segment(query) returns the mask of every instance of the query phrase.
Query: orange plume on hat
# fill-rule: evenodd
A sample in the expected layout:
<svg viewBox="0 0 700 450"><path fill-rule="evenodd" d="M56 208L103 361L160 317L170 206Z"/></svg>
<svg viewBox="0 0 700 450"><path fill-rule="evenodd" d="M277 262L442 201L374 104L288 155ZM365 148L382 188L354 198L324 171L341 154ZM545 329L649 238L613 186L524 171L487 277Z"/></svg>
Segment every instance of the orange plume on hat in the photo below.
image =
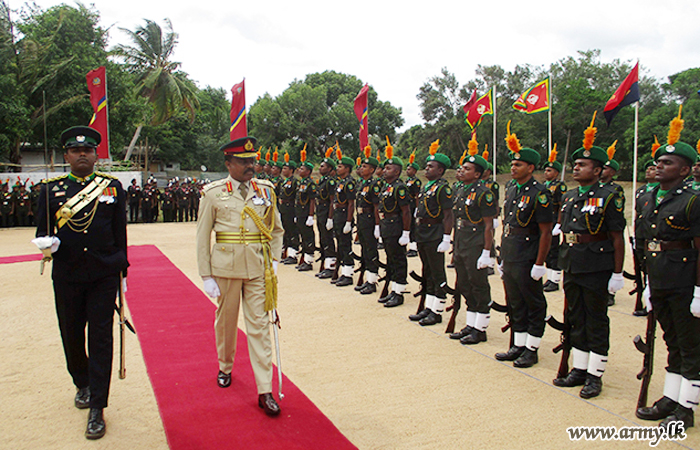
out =
<svg viewBox="0 0 700 450"><path fill-rule="evenodd" d="M607 152L608 158L609 160L613 160L616 150L616 145L618 141L616 139L610 147L608 147Z"/></svg>
<svg viewBox="0 0 700 450"><path fill-rule="evenodd" d="M356 165L359 166L361 165L362 161L361 157L359 155L356 160Z"/></svg>
<svg viewBox="0 0 700 450"><path fill-rule="evenodd" d="M507 124L507 135L505 139L510 150L515 153L519 153L522 147L516 135L510 131L510 127L511 121L509 120Z"/></svg>
<svg viewBox="0 0 700 450"><path fill-rule="evenodd" d="M472 156L476 155L478 152L478 143L476 139L476 131L473 131L471 135L471 139L468 144L468 153L471 157Z"/></svg>
<svg viewBox="0 0 700 450"><path fill-rule="evenodd" d="M290 157L288 152L285 148L285 152L284 159L285 163L288 163L290 159Z"/></svg>
<svg viewBox="0 0 700 450"><path fill-rule="evenodd" d="M366 158L372 157L371 156L372 150L370 145L367 145L364 149L364 154Z"/></svg>
<svg viewBox="0 0 700 450"><path fill-rule="evenodd" d="M652 145L651 150L651 154L653 159L654 157L656 152L661 146L661 145L658 141L658 139L656 135L654 135L655 141Z"/></svg>
<svg viewBox="0 0 700 450"><path fill-rule="evenodd" d="M439 139L437 139L437 140L430 144L429 150L429 154L431 155L435 155L439 146Z"/></svg>
<svg viewBox="0 0 700 450"><path fill-rule="evenodd" d="M265 155L265 160L269 163L271 156L269 147Z"/></svg>
<svg viewBox="0 0 700 450"><path fill-rule="evenodd" d="M307 151L306 153L307 144L305 143L303 148L300 153L300 160L303 164L306 161L307 157Z"/></svg>
<svg viewBox="0 0 700 450"><path fill-rule="evenodd" d="M261 152L259 149L256 153L256 160L260 161L261 157Z"/></svg>
<svg viewBox="0 0 700 450"><path fill-rule="evenodd" d="M460 167L463 163L465 158L466 158L467 150L464 150L463 154L460 156L459 163Z"/></svg>
<svg viewBox="0 0 700 450"><path fill-rule="evenodd" d="M387 144L385 151L385 155L387 159L389 159L393 158L393 146L392 146L388 137L389 136L386 136Z"/></svg>
<svg viewBox="0 0 700 450"><path fill-rule="evenodd" d="M377 152L377 156L376 158L378 162L381 162L381 152L378 148Z"/></svg>
<svg viewBox="0 0 700 450"><path fill-rule="evenodd" d="M325 158L330 158L333 153L334 148L333 147L329 147L326 151L325 154Z"/></svg>
<svg viewBox="0 0 700 450"><path fill-rule="evenodd" d="M338 143L337 141L336 144L336 156L339 162L342 159L343 155Z"/></svg>
<svg viewBox="0 0 700 450"><path fill-rule="evenodd" d="M678 116L671 121L668 134L668 139L667 141L668 145L673 145L679 141L681 132L684 126L684 121L681 117L682 105L679 106Z"/></svg>
<svg viewBox="0 0 700 450"><path fill-rule="evenodd" d="M483 154L482 152L482 157L487 161L488 161L489 155L488 148L488 144L485 144L485 148Z"/></svg>
<svg viewBox="0 0 700 450"><path fill-rule="evenodd" d="M583 148L589 151L592 146L595 140L595 136L597 132L597 128L593 126L596 118L597 111L594 111L593 117L589 126L586 130L584 130Z"/></svg>
<svg viewBox="0 0 700 450"><path fill-rule="evenodd" d="M696 148L698 152L699 155L700 153L700 139L699 139L696 145Z"/></svg>
<svg viewBox="0 0 700 450"><path fill-rule="evenodd" d="M557 149L557 144L555 143L549 156L548 161L551 163L555 162L557 157L557 152L556 147Z"/></svg>
<svg viewBox="0 0 700 450"><path fill-rule="evenodd" d="M272 157L273 158L273 162L277 162L279 158L278 149L277 145L276 147Z"/></svg>
<svg viewBox="0 0 700 450"><path fill-rule="evenodd" d="M414 163L415 159L415 147L413 151L410 155L409 158L409 164L410 164Z"/></svg>

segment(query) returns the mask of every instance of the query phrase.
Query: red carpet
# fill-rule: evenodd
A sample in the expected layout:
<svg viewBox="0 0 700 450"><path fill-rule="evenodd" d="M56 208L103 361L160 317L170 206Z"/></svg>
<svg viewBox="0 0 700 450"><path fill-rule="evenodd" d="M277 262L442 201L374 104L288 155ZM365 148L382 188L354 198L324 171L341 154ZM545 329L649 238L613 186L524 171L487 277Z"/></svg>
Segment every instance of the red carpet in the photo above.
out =
<svg viewBox="0 0 700 450"><path fill-rule="evenodd" d="M159 407L169 445L172 450L195 449L356 449L303 393L284 376L283 383L284 400L280 402L282 413L276 418L267 417L257 405L257 392L249 359L245 334L240 330L231 387L224 389L217 387L215 379L218 369L213 326L215 307L197 287L155 246L138 246L129 248L129 287L126 298L142 349L147 369ZM278 386L275 367L274 390Z"/></svg>
<svg viewBox="0 0 700 450"><path fill-rule="evenodd" d="M38 254L21 255L4 257L0 257L0 264L7 264L24 262L35 261L39 261L43 258L41 253L36 253ZM51 268L51 262L46 267L49 271Z"/></svg>

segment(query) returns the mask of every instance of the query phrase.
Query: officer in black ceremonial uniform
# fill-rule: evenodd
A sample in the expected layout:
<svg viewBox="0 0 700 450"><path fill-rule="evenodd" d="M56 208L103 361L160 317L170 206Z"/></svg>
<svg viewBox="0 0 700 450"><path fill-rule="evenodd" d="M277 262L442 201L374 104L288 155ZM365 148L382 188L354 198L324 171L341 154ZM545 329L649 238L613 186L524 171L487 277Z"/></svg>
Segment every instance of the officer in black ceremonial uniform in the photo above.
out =
<svg viewBox="0 0 700 450"><path fill-rule="evenodd" d="M487 340L486 331L490 321L490 309L491 297L487 268L494 265L490 254L493 241L493 219L497 214L497 207L493 193L480 180L483 172L488 167L488 163L483 157L478 155L478 144L474 133L468 145L468 156L463 160L462 169L459 173L460 188L454 193L454 260L457 276L456 289L465 300L466 306L466 327L456 333L451 333L450 338L457 339L464 345L473 345Z"/></svg>
<svg viewBox="0 0 700 450"><path fill-rule="evenodd" d="M335 161L331 157L334 148L330 147L326 152L325 157L319 167L319 172L321 176L317 186L316 213L317 226L319 234L319 240L321 247L323 258L323 269L316 276L322 279L331 278L335 269L336 261L336 248L333 233L333 221L329 218L329 214L332 204L332 198L335 193L337 182L337 178L330 173L335 169L336 165Z"/></svg>
<svg viewBox="0 0 700 450"><path fill-rule="evenodd" d="M311 177L314 165L306 160L306 145L301 152L300 163L298 171L301 178L298 183L296 192L295 203L295 212L297 225L301 239L301 250L303 254L303 259L297 267L298 271L309 271L313 269L313 265L315 253L314 217L317 192L317 185Z"/></svg>
<svg viewBox="0 0 700 450"><path fill-rule="evenodd" d="M418 256L417 247L415 240L415 230L416 226L415 221L415 212L417 205L417 198L421 190L422 182L416 175L420 167L415 161L415 149L409 157L409 161L405 171L407 176L405 182L409 195L411 201L410 206L411 223L410 240L407 255L407 257L414 257Z"/></svg>
<svg viewBox="0 0 700 450"><path fill-rule="evenodd" d="M443 287L446 282L445 263L445 253L450 250L453 221L452 208L453 204L452 191L448 183L443 177L445 170L452 165L448 156L437 152L439 139L431 144L426 163L426 177L428 181L422 189L418 197L418 206L416 212L416 240L423 268L423 285L426 293L424 309L416 314L408 316L410 320L419 322L422 326L433 325L441 322L447 296Z"/></svg>
<svg viewBox="0 0 700 450"><path fill-rule="evenodd" d="M680 115L671 122L667 145L660 147L655 154L657 187L640 198L642 205L642 220L647 238L645 252L649 283L647 294L647 309L654 312L664 332L663 336L668 349L664 396L651 407L639 408L636 412L637 417L647 420L665 419L659 424L663 427L674 421L682 421L686 429L694 425L694 412L700 399L700 289L698 275L700 271L700 259L697 252L700 247L700 200L694 191L683 188L684 181L698 157L693 147L679 140L683 124Z"/></svg>
<svg viewBox="0 0 700 450"><path fill-rule="evenodd" d="M330 218L333 222L333 228L337 243L337 251L340 267L340 277L331 282L341 287L353 284L354 261L352 251L352 231L356 192L356 183L351 174L355 162L350 158L343 155L338 148L337 153L338 158L337 169L338 181L335 193L333 197L333 207L330 212Z"/></svg>
<svg viewBox="0 0 700 450"><path fill-rule="evenodd" d="M297 226L294 206L298 187L298 179L293 175L296 168L296 163L289 160L289 154L285 153L281 174L282 178L278 185L278 200L280 213L283 227L285 231L283 242L287 257L282 262L288 265L297 265L297 253L299 246L299 230Z"/></svg>
<svg viewBox="0 0 700 450"><path fill-rule="evenodd" d="M365 157L362 161L360 171L362 177L357 184L356 202L357 224L357 231L361 247L361 256L366 278L365 283L354 288L362 294L370 294L376 292L376 286L378 279L378 240L380 236L379 224L376 220L375 209L380 191L380 180L373 175L379 163L377 158L371 156L371 148L369 144L365 149Z"/></svg>
<svg viewBox="0 0 700 450"><path fill-rule="evenodd" d="M603 149L593 145L596 129L592 123L585 133L583 146L573 153L573 178L581 185L563 196L559 224L563 238L559 258L560 265L564 271L564 288L567 301L567 319L570 326L569 340L572 348L573 368L566 377L558 378L553 381L556 386L565 387L583 386L579 395L586 399L598 396L602 389L602 378L608 359L610 327L607 308L608 295L624 287L622 272L624 257L624 247L623 232L625 227L624 204L622 199L612 186L598 182L604 166L610 160Z"/></svg>
<svg viewBox="0 0 700 450"><path fill-rule="evenodd" d="M0 185L0 226L4 228L7 227L11 227L13 222L12 217L12 212L13 206L11 194L8 190L9 184L9 179Z"/></svg>
<svg viewBox="0 0 700 450"><path fill-rule="evenodd" d="M378 301L386 307L395 307L404 303L403 292L407 284L407 263L406 248L410 240L410 227L411 217L410 206L411 200L406 186L399 177L403 168L403 162L400 158L393 156L393 146L389 143L386 148L386 159L383 173L384 183L380 194L376 211L376 216L387 257L387 275L390 282L390 291L387 296L381 297Z"/></svg>
<svg viewBox="0 0 700 450"><path fill-rule="evenodd" d="M538 362L537 352L544 332L547 303L542 290L542 278L546 272L544 261L550 247L553 217L551 195L544 185L536 181L532 175L540 159L539 153L533 149L521 147L515 134L511 134L509 121L507 142L510 150L512 182L507 187L504 205L503 231L501 243L502 274L510 315L513 334L513 345L506 353L496 353L495 358L502 361L514 361L514 366L522 368L530 367Z"/></svg>
<svg viewBox="0 0 700 450"><path fill-rule="evenodd" d="M567 190L567 186L562 180L558 179L562 169L562 164L556 160L557 154L555 143L544 169L545 185L552 195L552 209L554 213L554 221L556 221L562 204L562 197ZM543 286L543 292L552 292L559 290L559 282L561 279L561 271L558 265L559 254L560 234L559 230L555 227L549 252L545 261L547 269L547 280Z"/></svg>
<svg viewBox="0 0 700 450"><path fill-rule="evenodd" d="M138 221L139 211L139 207L141 188L136 184L136 179L132 179L131 184L128 188L127 192L129 211L130 222L134 223Z"/></svg>
<svg viewBox="0 0 700 450"><path fill-rule="evenodd" d="M88 439L99 439L106 433L102 409L107 407L112 368L114 306L121 274L124 278L122 288L126 287L127 253L126 226L126 196L119 181L114 177L93 171L97 159L96 148L102 138L98 132L88 127L72 127L62 133L61 142L65 150L64 156L71 168L70 174L44 181L39 202L39 215L36 236L49 240L49 247L54 251L52 275L58 320L69 372L78 391L74 401L77 408L90 408L86 433ZM86 326L87 330L87 356L85 342ZM49 217L45 216L49 201Z"/></svg>

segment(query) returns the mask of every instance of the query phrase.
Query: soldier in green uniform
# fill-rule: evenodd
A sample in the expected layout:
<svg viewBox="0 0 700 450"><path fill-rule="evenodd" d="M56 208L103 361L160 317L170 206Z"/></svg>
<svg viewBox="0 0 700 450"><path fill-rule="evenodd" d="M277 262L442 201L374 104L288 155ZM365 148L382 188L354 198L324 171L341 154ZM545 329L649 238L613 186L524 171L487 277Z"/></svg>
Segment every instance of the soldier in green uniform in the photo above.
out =
<svg viewBox="0 0 700 450"><path fill-rule="evenodd" d="M289 154L285 153L281 174L282 178L278 185L278 199L280 215L281 215L282 225L285 230L283 243L287 256L282 262L287 265L297 265L297 253L299 246L299 229L296 222L295 208L294 207L298 185L298 179L293 175L297 164L289 159Z"/></svg>
<svg viewBox="0 0 700 450"><path fill-rule="evenodd" d="M12 226L12 210L13 206L11 193L9 191L9 179L0 185L0 225L4 228Z"/></svg>
<svg viewBox="0 0 700 450"><path fill-rule="evenodd" d="M497 207L497 215L493 218L494 240L491 247L490 254L492 258L498 258L495 240L495 234L500 224L499 219L501 213L500 198L500 187L493 174L493 165L489 162L489 152L485 149L481 156L487 161L488 166L482 175L481 179L485 186L491 190L494 196L494 201ZM494 269L490 267L486 269L490 276L494 273Z"/></svg>
<svg viewBox="0 0 700 450"><path fill-rule="evenodd" d="M542 289L542 278L546 272L544 262L550 247L553 217L551 195L544 185L534 180L533 173L540 160L540 154L531 148L522 148L515 134L511 134L509 121L507 142L510 150L512 182L507 187L503 211L503 232L501 241L502 277L508 303L513 334L513 345L507 352L495 354L496 359L503 361L513 361L515 367L526 368L538 363L538 351L544 331L547 304Z"/></svg>
<svg viewBox="0 0 700 450"><path fill-rule="evenodd" d="M127 190L127 195L128 201L130 222L134 223L138 221L139 212L139 208L141 188L136 184L136 179L132 179L130 185Z"/></svg>
<svg viewBox="0 0 700 450"><path fill-rule="evenodd" d="M38 201L40 194L40 185L32 183L30 193L29 192L31 205L30 214L30 225L36 226L36 219L38 216Z"/></svg>
<svg viewBox="0 0 700 450"><path fill-rule="evenodd" d="M607 307L608 293L613 293L625 286L622 272L624 257L624 247L623 232L625 227L624 204L622 199L612 186L598 182L604 166L610 160L603 149L593 145L596 129L592 123L585 133L583 146L573 153L573 178L580 186L564 195L562 202L559 226L563 237L559 260L564 273L564 289L567 301L567 319L570 326L569 340L572 347L573 368L566 377L558 378L553 381L554 385L562 387L583 386L579 395L586 399L598 396L602 389L602 378L608 359L610 328Z"/></svg>
<svg viewBox="0 0 700 450"><path fill-rule="evenodd" d="M415 149L409 157L409 161L406 168L406 173L407 177L405 182L409 195L411 201L409 205L411 218L411 224L410 241L407 254L407 257L414 257L418 256L417 247L415 240L415 230L416 226L415 221L415 211L417 207L417 198L421 190L422 182L416 175L420 167L415 161Z"/></svg>
<svg viewBox="0 0 700 450"><path fill-rule="evenodd" d="M306 160L306 145L301 152L298 173L301 178L298 183L295 200L295 209L296 221L299 231L301 239L301 250L303 254L303 259L297 267L298 271L309 271L313 269L315 250L314 217L317 193L317 185L311 177L314 165Z"/></svg>
<svg viewBox="0 0 700 450"><path fill-rule="evenodd" d="M683 124L680 115L671 122L667 144L659 148L655 155L657 188L639 198L642 205L642 219L647 239L645 246L646 263L649 283L645 296L648 311L654 310L656 317L664 332L663 336L668 349L668 356L663 396L651 407L639 408L636 412L637 417L647 420L663 420L659 426L666 427L672 422L681 420L686 429L694 425L694 412L700 399L700 290L698 274L700 270L700 259L697 252L700 247L700 200L692 190L683 188L684 180L699 157L693 147L679 140Z"/></svg>
<svg viewBox="0 0 700 450"><path fill-rule="evenodd" d="M567 191L567 186L563 181L558 179L562 169L562 164L556 160L557 154L555 143L544 169L545 185L552 195L552 207L554 214L554 220L556 221L558 217L558 213L561 207L563 194ZM559 290L559 282L561 279L561 271L558 265L560 237L560 230L555 226L553 233L551 245L549 252L545 261L547 269L547 280L543 286L543 292L551 292Z"/></svg>
<svg viewBox="0 0 700 450"><path fill-rule="evenodd" d="M337 183L337 178L331 174L337 165L331 157L333 150L333 146L326 150L325 156L319 167L319 172L321 177L318 183L317 189L316 210L317 226L319 234L319 240L323 257L323 270L316 274L318 278L323 279L332 278L336 264L336 248L333 233L333 222L329 215Z"/></svg>
<svg viewBox="0 0 700 450"><path fill-rule="evenodd" d="M445 263L445 253L450 251L453 222L452 205L453 207L452 190L443 176L447 168L451 166L451 161L446 155L437 152L439 139L430 145L429 155L426 160L425 176L429 180L422 189L418 197L418 204L416 212L416 239L419 255L422 263L423 285L426 293L424 309L416 314L410 315L409 320L418 321L420 325L425 326L441 323L447 297L444 287L446 282Z"/></svg>
<svg viewBox="0 0 700 450"><path fill-rule="evenodd" d="M330 282L340 287L349 285L353 283L354 258L352 252L352 231L356 192L356 183L351 174L355 162L350 158L342 155L341 151L337 150L338 157L337 170L338 181L335 193L333 197L333 206L329 213L329 219L333 221L333 228L337 243L337 255L340 266L340 277Z"/></svg>
<svg viewBox="0 0 700 450"><path fill-rule="evenodd" d="M15 221L16 226L30 226L31 200L29 193L26 189L26 182L24 183L18 180L18 188L13 198L14 204Z"/></svg>
<svg viewBox="0 0 700 450"><path fill-rule="evenodd" d="M603 169L600 179L600 183L610 185L616 192L619 198L621 198L624 207L625 200L624 189L612 180L620 168L619 163L613 159L616 149L617 139L607 150L608 157L609 157ZM615 298L614 294L608 294L608 306L613 306L615 303Z"/></svg>
<svg viewBox="0 0 700 450"><path fill-rule="evenodd" d="M272 162L271 164L269 181L271 181L275 187L276 192L279 192L279 185L282 180L281 174L281 170L284 164L283 162L278 160L278 153L276 149L272 157Z"/></svg>
<svg viewBox="0 0 700 450"><path fill-rule="evenodd" d="M696 192L700 193L700 159L692 166L692 180L690 183L689 187ZM700 141L699 139L696 145L696 149L700 155Z"/></svg>
<svg viewBox="0 0 700 450"><path fill-rule="evenodd" d="M362 161L360 171L362 178L358 181L356 197L357 232L361 247L361 256L366 279L364 284L354 288L362 294L370 294L376 292L376 286L378 279L378 240L380 236L379 224L376 220L375 209L380 191L380 182L373 176L379 163L377 159L371 155L371 146L366 146L365 151L365 157Z"/></svg>
<svg viewBox="0 0 700 450"><path fill-rule="evenodd" d="M463 345L473 345L487 340L486 331L490 321L490 309L491 297L487 268L495 265L490 255L493 239L493 219L497 214L497 207L493 194L480 180L484 170L488 167L488 163L483 157L478 155L478 144L474 133L468 145L469 155L464 159L459 176L460 186L454 195L453 211L455 224L454 229L454 259L457 276L456 289L465 300L466 306L466 327L456 333L451 333L450 338L459 340Z"/></svg>

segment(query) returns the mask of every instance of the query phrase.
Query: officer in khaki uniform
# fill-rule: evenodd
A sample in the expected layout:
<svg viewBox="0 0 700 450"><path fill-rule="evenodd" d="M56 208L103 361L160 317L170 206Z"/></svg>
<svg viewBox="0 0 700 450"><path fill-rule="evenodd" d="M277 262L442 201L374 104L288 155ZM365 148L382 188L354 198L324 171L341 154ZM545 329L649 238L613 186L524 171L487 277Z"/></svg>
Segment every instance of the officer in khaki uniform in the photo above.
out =
<svg viewBox="0 0 700 450"><path fill-rule="evenodd" d="M266 306L266 283L276 283L276 268L282 252L282 239L284 234L272 184L266 180L253 180L255 159L255 138L247 137L232 141L221 148L225 155L229 177L209 184L202 191L196 237L199 274L203 280L206 293L217 300L215 330L219 368L217 383L222 389L230 386L236 345L239 304L242 303L248 338L248 347L259 396L258 404L269 415L278 415L280 410L272 394L272 371L269 310L269 298ZM216 232L216 243L212 246L210 241L212 230Z"/></svg>

